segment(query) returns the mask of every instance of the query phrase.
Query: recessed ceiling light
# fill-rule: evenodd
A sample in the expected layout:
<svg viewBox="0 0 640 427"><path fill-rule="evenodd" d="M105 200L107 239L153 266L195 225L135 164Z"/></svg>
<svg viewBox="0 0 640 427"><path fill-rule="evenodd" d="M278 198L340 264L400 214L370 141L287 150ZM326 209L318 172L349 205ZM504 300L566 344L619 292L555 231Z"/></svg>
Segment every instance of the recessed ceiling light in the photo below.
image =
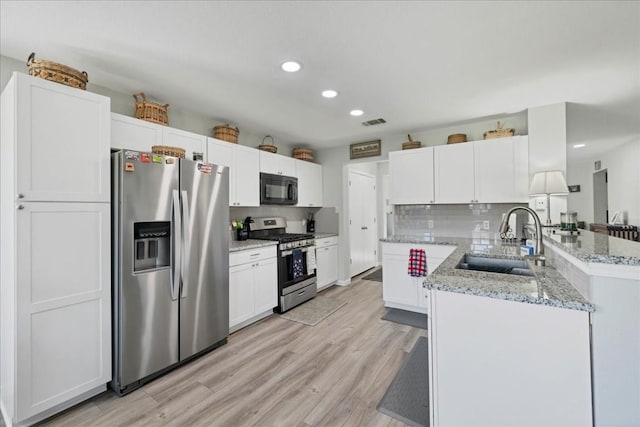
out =
<svg viewBox="0 0 640 427"><path fill-rule="evenodd" d="M581 148L586 146L586 144L582 143L580 144L574 144L573 147L576 148Z"/></svg>
<svg viewBox="0 0 640 427"><path fill-rule="evenodd" d="M300 70L302 65L298 62L294 61L287 61L282 64L281 67L284 71L289 72L296 72Z"/></svg>
<svg viewBox="0 0 640 427"><path fill-rule="evenodd" d="M355 109L350 111L350 115L355 116L361 116L365 113L361 110Z"/></svg>
<svg viewBox="0 0 640 427"><path fill-rule="evenodd" d="M326 98L333 98L337 96L338 94L338 92L334 90L325 90L322 92L322 96Z"/></svg>

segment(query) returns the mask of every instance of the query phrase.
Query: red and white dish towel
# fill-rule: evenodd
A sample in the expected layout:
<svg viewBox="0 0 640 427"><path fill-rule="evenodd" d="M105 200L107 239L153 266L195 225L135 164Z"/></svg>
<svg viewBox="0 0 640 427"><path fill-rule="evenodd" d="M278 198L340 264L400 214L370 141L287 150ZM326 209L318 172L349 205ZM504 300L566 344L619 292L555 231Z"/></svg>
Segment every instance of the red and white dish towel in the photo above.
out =
<svg viewBox="0 0 640 427"><path fill-rule="evenodd" d="M426 277L428 272L427 268L426 255L424 249L410 249L408 269L408 275L415 277Z"/></svg>

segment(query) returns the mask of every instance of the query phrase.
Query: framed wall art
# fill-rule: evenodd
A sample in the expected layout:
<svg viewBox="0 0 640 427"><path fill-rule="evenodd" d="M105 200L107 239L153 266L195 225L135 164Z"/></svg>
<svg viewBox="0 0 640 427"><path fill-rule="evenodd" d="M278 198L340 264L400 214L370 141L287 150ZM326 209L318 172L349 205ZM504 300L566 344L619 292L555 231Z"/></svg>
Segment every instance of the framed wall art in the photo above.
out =
<svg viewBox="0 0 640 427"><path fill-rule="evenodd" d="M379 156L381 155L381 140L374 140L365 142L350 144L350 159L356 159L368 157Z"/></svg>

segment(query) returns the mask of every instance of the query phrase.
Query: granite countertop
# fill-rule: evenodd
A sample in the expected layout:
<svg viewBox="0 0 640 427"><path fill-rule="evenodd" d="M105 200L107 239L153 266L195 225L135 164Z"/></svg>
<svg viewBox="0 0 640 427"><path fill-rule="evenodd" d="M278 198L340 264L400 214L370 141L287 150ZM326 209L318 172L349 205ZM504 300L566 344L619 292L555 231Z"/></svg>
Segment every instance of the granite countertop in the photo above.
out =
<svg viewBox="0 0 640 427"><path fill-rule="evenodd" d="M338 236L338 234L336 233L326 233L321 232L317 233L313 233L316 239L323 238Z"/></svg>
<svg viewBox="0 0 640 427"><path fill-rule="evenodd" d="M581 234L565 235L559 234L559 229L545 229L543 232L543 239L545 244L557 247L579 259L585 262L624 265L631 265L640 266L640 242L628 240L611 236L601 233L597 233L585 230L579 230Z"/></svg>
<svg viewBox="0 0 640 427"><path fill-rule="evenodd" d="M240 241L234 240L230 240L229 245L229 252L232 252L257 248L269 246L277 245L276 241L263 240L251 239Z"/></svg>
<svg viewBox="0 0 640 427"><path fill-rule="evenodd" d="M487 238L458 238L423 236L395 236L379 240L383 242L394 243L457 245L456 250L423 281L429 289L439 290L542 305L593 312L596 308L580 294L557 270L550 266L537 267L531 260L527 260L534 273L534 277L456 269L455 267L465 254L477 254L494 258L523 259L519 254L519 246Z"/></svg>

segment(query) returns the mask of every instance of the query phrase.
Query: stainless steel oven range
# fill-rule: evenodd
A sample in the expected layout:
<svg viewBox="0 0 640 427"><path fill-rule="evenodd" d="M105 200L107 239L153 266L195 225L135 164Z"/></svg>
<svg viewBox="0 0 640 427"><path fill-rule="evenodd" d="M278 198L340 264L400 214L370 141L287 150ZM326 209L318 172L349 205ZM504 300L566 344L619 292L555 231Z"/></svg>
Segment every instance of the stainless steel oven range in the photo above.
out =
<svg viewBox="0 0 640 427"><path fill-rule="evenodd" d="M308 251L315 243L314 236L310 234L300 234L286 233L286 219L281 217L270 217L268 218L255 218L250 223L249 238L278 241L278 284L279 300L277 312L282 313L316 296L317 290L315 268L308 268Z"/></svg>

